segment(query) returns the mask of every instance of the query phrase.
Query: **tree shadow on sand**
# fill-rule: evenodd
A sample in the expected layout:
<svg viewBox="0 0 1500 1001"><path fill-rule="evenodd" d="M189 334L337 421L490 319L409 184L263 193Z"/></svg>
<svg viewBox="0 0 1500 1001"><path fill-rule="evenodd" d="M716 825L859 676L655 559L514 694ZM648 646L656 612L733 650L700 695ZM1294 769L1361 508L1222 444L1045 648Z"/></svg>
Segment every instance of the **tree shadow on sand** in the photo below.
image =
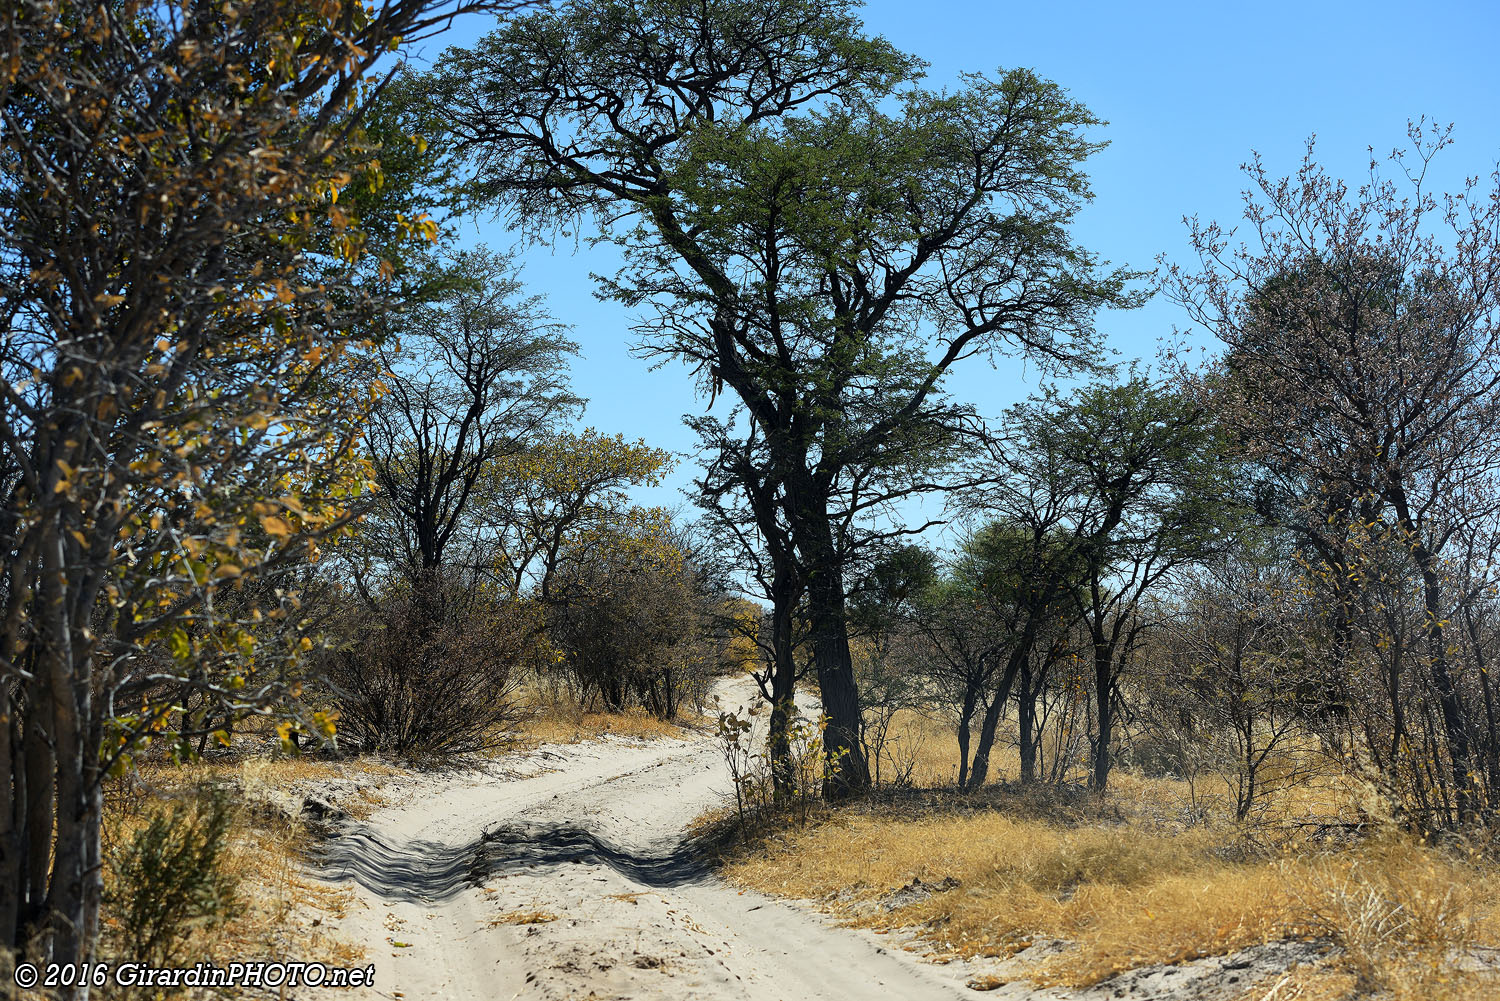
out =
<svg viewBox="0 0 1500 1001"><path fill-rule="evenodd" d="M605 865L650 888L666 888L704 881L710 876L708 864L692 841L681 842L666 852L632 852L573 826L511 825L490 831L473 842L459 846L417 840L393 847L363 827L346 830L315 848L312 859L315 875L332 882L353 881L386 899L404 901L439 901L451 898L466 888L481 886L489 877L571 864Z"/></svg>

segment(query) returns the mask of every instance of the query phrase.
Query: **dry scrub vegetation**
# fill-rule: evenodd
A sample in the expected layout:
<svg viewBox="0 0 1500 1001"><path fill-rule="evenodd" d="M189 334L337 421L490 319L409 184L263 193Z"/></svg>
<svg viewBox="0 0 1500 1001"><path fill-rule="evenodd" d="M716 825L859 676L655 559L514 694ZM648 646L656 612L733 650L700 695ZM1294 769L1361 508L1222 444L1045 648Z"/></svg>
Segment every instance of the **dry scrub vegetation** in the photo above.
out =
<svg viewBox="0 0 1500 1001"><path fill-rule="evenodd" d="M340 809L357 815L380 802L370 787L397 769L369 758L342 762L290 756L250 756L188 765L144 764L138 773L111 785L104 817L104 889L106 905L102 926L102 952L167 965L202 961L214 963L292 957L346 967L363 962L362 951L324 930L330 918L342 918L353 894L310 877L303 863L311 835L296 796L338 782L353 786L352 795L340 798ZM135 996L130 990L109 986L109 996Z"/></svg>
<svg viewBox="0 0 1500 1001"><path fill-rule="evenodd" d="M642 710L630 709L620 712L593 712L567 707L558 707L554 710L533 716L520 725L517 732L522 739L540 743L574 743L610 735L642 739L653 739L679 735L682 728L678 724L662 720Z"/></svg>
<svg viewBox="0 0 1500 1001"><path fill-rule="evenodd" d="M618 711L608 711L538 684L524 689L519 697L521 719L511 734L511 747L551 743L563 744L595 739L609 735L640 739L655 739L680 735L683 727L702 723L700 715L687 710L672 719L663 719L640 706L630 706Z"/></svg>
<svg viewBox="0 0 1500 1001"><path fill-rule="evenodd" d="M1281 793L1255 826L1233 823L1223 797L1206 810L1204 794L1181 781L1121 771L1102 799L1076 785L1027 787L1000 782L968 794L930 787L881 794L836 810L825 810L804 828L776 828L729 852L724 871L734 882L778 895L810 899L852 925L878 930L915 929L917 946L938 963L960 958L1005 959L1037 943L1067 943L1017 968L1038 984L1083 987L1142 966L1177 963L1287 938L1327 943L1326 958L1254 986L1246 1001L1383 997L1404 1001L1491 999L1500 989L1500 977L1489 963L1500 940L1500 867L1491 844L1462 843L1434 846L1388 825L1349 830L1377 799L1358 782L1331 775ZM930 720L897 728L925 749L915 774L942 782L953 770ZM1004 978L981 979L975 986L998 986ZM1000 773L1016 773L1002 755Z"/></svg>

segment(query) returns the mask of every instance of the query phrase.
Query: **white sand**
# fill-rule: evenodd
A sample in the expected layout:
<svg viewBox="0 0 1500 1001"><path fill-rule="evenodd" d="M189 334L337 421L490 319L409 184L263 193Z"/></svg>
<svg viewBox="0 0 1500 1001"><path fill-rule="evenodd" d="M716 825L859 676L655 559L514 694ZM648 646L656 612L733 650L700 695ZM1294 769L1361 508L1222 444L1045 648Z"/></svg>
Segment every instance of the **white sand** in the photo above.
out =
<svg viewBox="0 0 1500 1001"><path fill-rule="evenodd" d="M730 887L706 872L683 846L685 828L698 814L723 803L731 785L714 740L696 735L683 740L638 741L618 739L543 748L501 774L497 768L458 776L408 776L383 787L390 804L328 843L324 877L356 886L357 902L333 930L362 945L377 971L374 992L322 992L347 998L539 999L634 998L777 1001L808 999L948 999L974 995L954 979L961 971L926 965L905 951L884 949L875 937L835 927L809 910ZM503 916L540 911L557 919L535 924L500 923ZM723 690L726 702L749 699L753 689L738 681Z"/></svg>

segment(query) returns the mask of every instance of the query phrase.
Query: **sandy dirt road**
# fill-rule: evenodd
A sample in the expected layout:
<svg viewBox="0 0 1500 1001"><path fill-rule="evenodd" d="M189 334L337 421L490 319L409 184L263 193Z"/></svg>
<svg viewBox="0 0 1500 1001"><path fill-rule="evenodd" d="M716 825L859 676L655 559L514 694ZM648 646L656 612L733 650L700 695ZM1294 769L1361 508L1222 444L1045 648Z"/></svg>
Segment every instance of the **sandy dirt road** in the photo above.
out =
<svg viewBox="0 0 1500 1001"><path fill-rule="evenodd" d="M975 996L954 978L960 971L932 966L867 934L839 928L805 909L730 887L709 873L685 845L685 828L704 810L721 804L731 785L714 740L693 735L683 740L630 741L615 739L541 749L502 774L496 769L456 776L402 780L384 792L389 803L364 822L348 824L324 846L319 875L355 889L356 901L334 930L364 947L377 972L376 989L365 996L498 1001L517 999L667 999L771 1001L897 999L927 1001ZM736 682L720 691L727 704L750 699L752 688Z"/></svg>

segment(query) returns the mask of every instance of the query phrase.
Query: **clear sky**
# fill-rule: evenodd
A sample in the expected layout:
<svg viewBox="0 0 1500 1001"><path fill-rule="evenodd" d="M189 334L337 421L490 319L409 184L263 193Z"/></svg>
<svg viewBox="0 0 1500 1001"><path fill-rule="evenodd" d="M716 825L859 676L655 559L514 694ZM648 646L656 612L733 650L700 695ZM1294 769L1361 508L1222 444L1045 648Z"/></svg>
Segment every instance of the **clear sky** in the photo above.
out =
<svg viewBox="0 0 1500 1001"><path fill-rule="evenodd" d="M1381 155L1404 141L1406 120L1424 115L1455 126L1455 143L1434 166L1440 188L1454 187L1467 175L1489 175L1500 158L1500 0L1462 3L1290 2L1232 3L988 3L971 0L872 0L864 10L867 28L930 63L926 86L952 85L960 72L1027 66L1064 86L1110 124L1100 132L1112 145L1089 163L1096 199L1081 213L1075 232L1081 243L1116 263L1149 270L1158 254L1185 260L1189 250L1182 218L1191 214L1228 223L1239 219L1245 179L1237 168L1258 150L1277 175L1295 170L1307 137L1316 133L1320 160L1333 172L1354 182L1365 176L1371 145ZM581 343L583 355L574 366L576 388L590 401L585 423L685 453L694 447L681 415L703 409L683 368L671 366L655 371L630 355L629 316L622 308L595 300L589 271L612 272L613 255L599 250L575 254L571 247L527 252L524 275ZM1159 339L1186 321L1172 304L1159 300L1138 311L1101 315L1100 327L1121 357L1154 358ZM996 370L977 362L949 382L950 389L992 416L1033 390L1031 375L1017 362ZM464 240L508 247L513 238L491 220L476 220L464 228ZM663 490L641 493L641 502L677 505L691 472L689 458ZM429 59L446 43L461 44L478 36L484 25L470 20L423 47Z"/></svg>

